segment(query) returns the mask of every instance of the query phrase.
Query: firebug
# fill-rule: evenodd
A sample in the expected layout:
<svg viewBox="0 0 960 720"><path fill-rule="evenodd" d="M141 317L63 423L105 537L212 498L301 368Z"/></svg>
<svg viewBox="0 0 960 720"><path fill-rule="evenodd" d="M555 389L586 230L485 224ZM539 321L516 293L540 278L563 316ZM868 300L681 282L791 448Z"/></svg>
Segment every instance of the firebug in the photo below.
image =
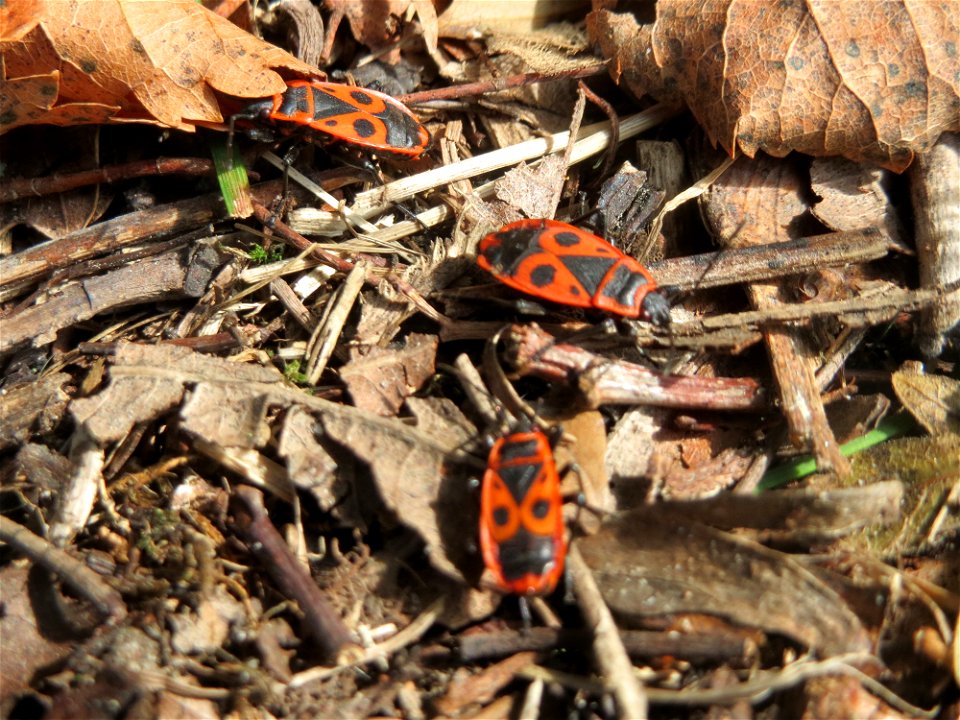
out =
<svg viewBox="0 0 960 720"><path fill-rule="evenodd" d="M526 596L551 593L562 574L567 548L559 477L550 441L546 433L528 424L496 440L491 449L481 487L480 546L485 565L494 575L498 586L504 591Z"/></svg>
<svg viewBox="0 0 960 720"><path fill-rule="evenodd" d="M543 299L572 306L598 309L630 318L642 317L657 325L667 325L670 321L669 304L657 290L657 282L640 263L601 238L563 222L546 219L527 219L511 223L484 238L479 245L478 264L508 286Z"/></svg>
<svg viewBox="0 0 960 720"><path fill-rule="evenodd" d="M248 128L246 132L257 140L274 140L277 134L287 135L308 129L334 140L348 143L377 153L413 159L420 157L429 146L430 135L417 118L406 106L388 95L369 89L315 80L289 80L283 93L250 104L230 119L231 138L235 122L258 124Z"/></svg>

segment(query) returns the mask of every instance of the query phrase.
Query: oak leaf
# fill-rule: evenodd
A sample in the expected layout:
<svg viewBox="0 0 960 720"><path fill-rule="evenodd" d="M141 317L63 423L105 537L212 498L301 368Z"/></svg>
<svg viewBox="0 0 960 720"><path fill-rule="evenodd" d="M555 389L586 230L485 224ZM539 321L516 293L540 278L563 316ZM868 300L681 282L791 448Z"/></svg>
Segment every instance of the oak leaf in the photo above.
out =
<svg viewBox="0 0 960 720"><path fill-rule="evenodd" d="M655 23L641 26L631 14L606 11L597 0L589 21L590 32L611 62L611 72L636 95L649 94L662 101L685 102L711 138L732 154L737 146L751 158L759 149L779 158L794 150L817 156L841 155L855 161L869 161L897 171L907 168L915 155L931 147L943 131L960 131L960 59L955 46L960 33L960 7L955 0L874 0L870 2L837 2L829 0L785 0L774 4L752 0L708 0L658 3Z"/></svg>
<svg viewBox="0 0 960 720"><path fill-rule="evenodd" d="M192 131L194 122L220 123L223 119L215 92L243 98L265 97L284 91L284 79L278 71L297 76L316 76L318 71L284 51L257 38L190 0L36 0L30 8L31 18L22 11L0 11L0 51L3 73L0 95L0 133L24 124L73 125L77 124L139 122Z"/></svg>

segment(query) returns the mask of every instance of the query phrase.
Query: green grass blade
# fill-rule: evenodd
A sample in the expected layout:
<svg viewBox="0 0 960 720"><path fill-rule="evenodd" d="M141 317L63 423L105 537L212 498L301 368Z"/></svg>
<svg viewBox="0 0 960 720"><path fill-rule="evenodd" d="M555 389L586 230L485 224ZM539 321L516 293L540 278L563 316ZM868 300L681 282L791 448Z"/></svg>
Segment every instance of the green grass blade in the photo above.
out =
<svg viewBox="0 0 960 720"><path fill-rule="evenodd" d="M886 418L873 430L842 445L840 449L842 456L848 457L892 438L903 435L915 428L917 424L908 413L901 413ZM778 466L767 472L758 484L756 492L771 490L814 473L817 469L816 462L812 456L806 456Z"/></svg>

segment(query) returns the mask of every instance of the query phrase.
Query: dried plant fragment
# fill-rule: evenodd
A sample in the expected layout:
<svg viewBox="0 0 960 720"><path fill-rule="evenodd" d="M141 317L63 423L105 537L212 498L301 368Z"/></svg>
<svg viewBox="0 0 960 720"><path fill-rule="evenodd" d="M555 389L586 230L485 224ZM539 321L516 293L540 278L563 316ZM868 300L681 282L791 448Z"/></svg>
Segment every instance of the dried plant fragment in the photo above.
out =
<svg viewBox="0 0 960 720"><path fill-rule="evenodd" d="M4 589L4 611L0 619L0 631L4 639L4 652L0 653L0 671L4 680L3 697L0 707L8 717L10 706L18 695L29 690L32 678L42 667L60 660L69 655L74 646L68 634L58 638L51 637L51 618L37 618L43 607L31 594L37 595L36 581L30 582L28 576L37 573L36 569L17 564L9 564L0 571L0 581ZM67 628L58 628L62 633Z"/></svg>
<svg viewBox="0 0 960 720"><path fill-rule="evenodd" d="M807 209L800 177L792 165L763 157L755 160L740 158L701 198L702 212L723 246L741 247L795 239L797 222ZM821 468L845 474L850 470L829 427L814 374L817 368L818 350L810 333L801 328L785 326L765 329L764 336L792 442L799 447L810 446ZM751 302L758 310L777 309L789 301L789 283L754 282L747 289Z"/></svg>
<svg viewBox="0 0 960 720"><path fill-rule="evenodd" d="M445 695L433 701L437 709L445 716L453 716L465 709L476 704L490 702L500 690L515 680L518 671L534 663L537 655L533 652L521 652L486 668L479 673L471 675L465 672L453 679Z"/></svg>
<svg viewBox="0 0 960 720"><path fill-rule="evenodd" d="M506 172L503 177L495 183L494 193L497 198L518 211L524 216L532 218L552 217L555 209L558 191L562 184L566 167L562 157L554 154L545 158L534 168L522 163L517 167Z"/></svg>
<svg viewBox="0 0 960 720"><path fill-rule="evenodd" d="M755 530L757 539L763 543L776 542L803 545L834 540L868 527L878 529L892 526L900 520L902 502L905 492L900 481L879 481L861 487L821 490L800 489L780 491L758 495L723 494L701 500L665 502L658 505L664 512L681 514L685 517L724 530L738 528Z"/></svg>
<svg viewBox="0 0 960 720"><path fill-rule="evenodd" d="M201 246L195 250L180 249L130 262L115 270L67 284L51 295L46 302L30 306L4 319L2 336L0 336L0 352L5 352L28 341L37 347L54 341L58 331L108 311L137 304L154 303L200 295L212 274L217 254L212 248Z"/></svg>
<svg viewBox="0 0 960 720"><path fill-rule="evenodd" d="M216 383L199 383L186 398L180 412L183 429L207 441L223 446L246 448L262 447L270 439L270 430L266 423L267 399L264 395L245 392L237 392L236 388Z"/></svg>
<svg viewBox="0 0 960 720"><path fill-rule="evenodd" d="M946 134L928 154L920 158L911 173L911 192L913 206L917 253L921 285L945 292L939 303L922 316L920 348L928 356L938 356L945 346L948 334L952 329L955 338L960 321L960 200L960 135Z"/></svg>
<svg viewBox="0 0 960 720"><path fill-rule="evenodd" d="M832 230L849 232L869 228L878 228L891 243L902 243L902 233L895 209L882 184L886 173L878 168L852 162L843 158L818 159L811 164L811 184L813 190L821 199L810 208L816 217Z"/></svg>

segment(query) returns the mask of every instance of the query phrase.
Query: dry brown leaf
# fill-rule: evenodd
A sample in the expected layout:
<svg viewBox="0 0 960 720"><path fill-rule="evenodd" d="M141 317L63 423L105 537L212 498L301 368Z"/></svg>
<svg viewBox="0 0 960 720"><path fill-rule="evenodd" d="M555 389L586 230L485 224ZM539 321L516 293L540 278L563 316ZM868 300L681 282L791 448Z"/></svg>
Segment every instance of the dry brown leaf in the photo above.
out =
<svg viewBox="0 0 960 720"><path fill-rule="evenodd" d="M193 132L192 122L219 122L223 120L214 91L242 98L264 97L282 92L286 85L278 70L308 77L319 72L282 50L259 39L190 0L103 0L94 3L81 0L45 0L36 3L35 27L17 39L3 39L0 44L5 74L0 99L0 132L25 124L71 125L110 122L145 122Z"/></svg>
<svg viewBox="0 0 960 720"><path fill-rule="evenodd" d="M437 336L413 333L405 339L403 346L397 349L374 347L365 355L356 357L340 369L340 376L346 385L356 407L385 416L395 415L407 397L420 388L434 373L438 340Z"/></svg>
<svg viewBox="0 0 960 720"><path fill-rule="evenodd" d="M555 210L556 201L565 176L566 166L562 157L554 154L545 158L534 168L522 163L517 167L506 172L503 177L495 182L494 195L512 208L519 210L525 217L552 217Z"/></svg>
<svg viewBox="0 0 960 720"><path fill-rule="evenodd" d="M156 705L153 709L157 717L179 718L181 720L215 720L222 716L214 701L200 697L189 697L179 692L165 690L158 693Z"/></svg>
<svg viewBox="0 0 960 720"><path fill-rule="evenodd" d="M189 349L175 346L151 346L123 343L118 347L110 373L111 382L105 391L91 397L74 400L69 407L77 423L86 425L87 431L94 440L102 444L117 440L125 436L135 424L151 420L181 402L185 383L202 381L231 383L236 389L255 383L278 383L282 378L279 373L270 369L236 363L201 355Z"/></svg>
<svg viewBox="0 0 960 720"><path fill-rule="evenodd" d="M755 627L795 639L822 656L869 650L870 642L860 621L838 594L793 558L736 536L664 512L660 507L644 507L621 515L595 535L579 540L578 545L613 613L625 620L682 613L701 613L719 616L744 626Z"/></svg>
<svg viewBox="0 0 960 720"><path fill-rule="evenodd" d="M611 71L638 96L648 93L664 101L682 101L688 106L714 142L718 142L731 154L736 146L751 157L760 149L779 158L794 150L817 156L841 155L855 161L870 161L901 172L911 163L914 154L929 149L943 131L960 130L960 56L956 51L956 38L960 36L960 14L955 0L874 0L870 2L819 2L812 0L789 0L774 4L745 0L658 3L656 23L641 26L631 14L598 10L590 15L590 30L605 56L614 60Z"/></svg>
<svg viewBox="0 0 960 720"><path fill-rule="evenodd" d="M444 36L471 40L481 31L495 38L517 36L527 39L539 29L560 33L561 20L582 16L589 7L589 0L552 0L546 3L539 0L518 0L498 3L495 12L491 12L491 6L487 0L455 0L440 15L440 32Z"/></svg>
<svg viewBox="0 0 960 720"><path fill-rule="evenodd" d="M4 588L3 611L0 615L0 635L3 639L3 651L0 655L0 676L3 680L0 696L0 713L11 718L10 709L17 696L30 688L31 679L43 667L68 656L78 637L71 637L62 617L63 608L57 608L55 600L50 592L37 592L44 584L41 571L20 565L9 564L0 571L0 582ZM30 573L34 573L34 582L29 581Z"/></svg>
<svg viewBox="0 0 960 720"><path fill-rule="evenodd" d="M427 552L434 567L454 579L463 580L465 567L472 574L477 566L477 558L469 552L468 544L474 534L464 534L464 527L477 527L476 502L471 502L469 487L465 479L443 471L449 455L459 448L460 440L454 432L432 437L397 420L383 418L370 413L350 408L350 412L321 415L325 434L369 465L374 481L387 507L405 524L415 529L426 544ZM474 520L466 518L465 508L473 508Z"/></svg>
<svg viewBox="0 0 960 720"><path fill-rule="evenodd" d="M66 373L54 373L35 381L13 386L0 395L0 416L3 420L0 424L0 450L26 442L34 434L48 432L54 428L65 412L69 396L64 388L71 379Z"/></svg>
<svg viewBox="0 0 960 720"><path fill-rule="evenodd" d="M238 393L233 387L217 383L200 383L187 395L180 412L182 428L206 441L229 447L256 448L264 446L270 440L270 429L266 422L266 415L268 407L266 395L252 393Z"/></svg>
<svg viewBox="0 0 960 720"><path fill-rule="evenodd" d="M170 641L172 649L178 653L191 655L216 652L227 639L231 624L242 628L246 617L243 605L225 590L223 586L215 586L208 597L201 598L195 609L186 604L182 606L180 612L168 614L167 621L170 626Z"/></svg>
<svg viewBox="0 0 960 720"><path fill-rule="evenodd" d="M960 434L960 381L941 375L928 375L902 371L893 373L892 382L895 393L906 409L934 436L949 432Z"/></svg>
<svg viewBox="0 0 960 720"><path fill-rule="evenodd" d="M490 666L476 674L464 674L454 677L445 695L433 701L436 708L443 716L456 716L464 709L472 705L490 702L501 689L515 680L518 672L534 663L537 653L526 651L517 653L508 658Z"/></svg>
<svg viewBox="0 0 960 720"><path fill-rule="evenodd" d="M406 400L406 404L415 418L418 430L428 437L441 438L457 447L463 447L477 437L477 429L454 402L447 398L429 397L425 398L411 397Z"/></svg>
<svg viewBox="0 0 960 720"><path fill-rule="evenodd" d="M603 416L598 410L584 410L561 422L564 432L577 439L571 447L560 442L555 450L557 465L561 470L569 469L564 478L562 488L565 496L575 493L582 493L588 507L605 512L614 511L615 505L604 463L607 447L606 431ZM598 519L593 513L579 514L580 509L570 503L569 512L580 516L581 525L593 529Z"/></svg>
<svg viewBox="0 0 960 720"><path fill-rule="evenodd" d="M839 157L816 159L811 166L811 189L820 199L811 206L811 211L825 226L836 231L851 231L869 227L879 228L894 242L901 242L902 234L894 206L884 190L882 182L890 176L879 168L860 165Z"/></svg>
<svg viewBox="0 0 960 720"><path fill-rule="evenodd" d="M102 216L114 199L114 191L109 185L78 188L66 192L38 197L26 197L16 202L0 204L0 227L6 228L21 224L36 230L49 238L58 238L92 224ZM38 177L55 168L59 174L94 169L97 165L97 145L94 135L96 128L85 127L65 130L56 144L49 143L33 134L20 135L19 142L6 144L3 151L6 177ZM72 149L70 158L63 157L66 146Z"/></svg>
<svg viewBox="0 0 960 720"><path fill-rule="evenodd" d="M18 481L25 481L34 488L53 494L61 490L64 478L72 476L76 471L74 464L66 457L44 445L33 443L28 443L21 446L16 454L13 477Z"/></svg>
<svg viewBox="0 0 960 720"><path fill-rule="evenodd" d="M637 407L629 410L616 422L607 439L607 450L605 458L605 473L613 484L617 508L627 508L641 505L653 497L651 476L656 475L654 461L659 450L653 438L667 420L667 410L653 407Z"/></svg>
<svg viewBox="0 0 960 720"><path fill-rule="evenodd" d="M868 527L875 529L895 525L901 518L901 504L906 490L900 481L891 480L844 488L791 489L759 495L724 493L708 498L689 501L665 501L656 506L666 513L678 513L687 518L724 530L735 528L756 531L749 535L764 543L786 543L792 547L833 541Z"/></svg>
<svg viewBox="0 0 960 720"><path fill-rule="evenodd" d="M39 21L43 0L19 0L15 3L3 3L0 7L0 42L18 40L35 27Z"/></svg>
<svg viewBox="0 0 960 720"><path fill-rule="evenodd" d="M311 414L301 407L292 407L287 413L284 419L277 450L279 455L285 459L291 481L297 488L310 491L321 509L329 511L338 504L349 489L343 481L339 482L335 472L337 467L333 459L316 439L317 423Z"/></svg>
<svg viewBox="0 0 960 720"><path fill-rule="evenodd" d="M861 720L905 720L911 716L897 711L864 687L860 680L854 677L830 676L810 678L804 689L805 703L804 711L801 717L806 719L819 718L857 718Z"/></svg>
<svg viewBox="0 0 960 720"><path fill-rule="evenodd" d="M380 50L400 40L401 20L413 0L324 0L324 7L332 13L328 21L325 42L325 55L329 56L329 49L333 47L334 37L343 17L348 20L353 37L359 42L373 50ZM428 13L420 12L421 22ZM388 62L394 59L388 55ZM436 35L435 27L431 32Z"/></svg>

